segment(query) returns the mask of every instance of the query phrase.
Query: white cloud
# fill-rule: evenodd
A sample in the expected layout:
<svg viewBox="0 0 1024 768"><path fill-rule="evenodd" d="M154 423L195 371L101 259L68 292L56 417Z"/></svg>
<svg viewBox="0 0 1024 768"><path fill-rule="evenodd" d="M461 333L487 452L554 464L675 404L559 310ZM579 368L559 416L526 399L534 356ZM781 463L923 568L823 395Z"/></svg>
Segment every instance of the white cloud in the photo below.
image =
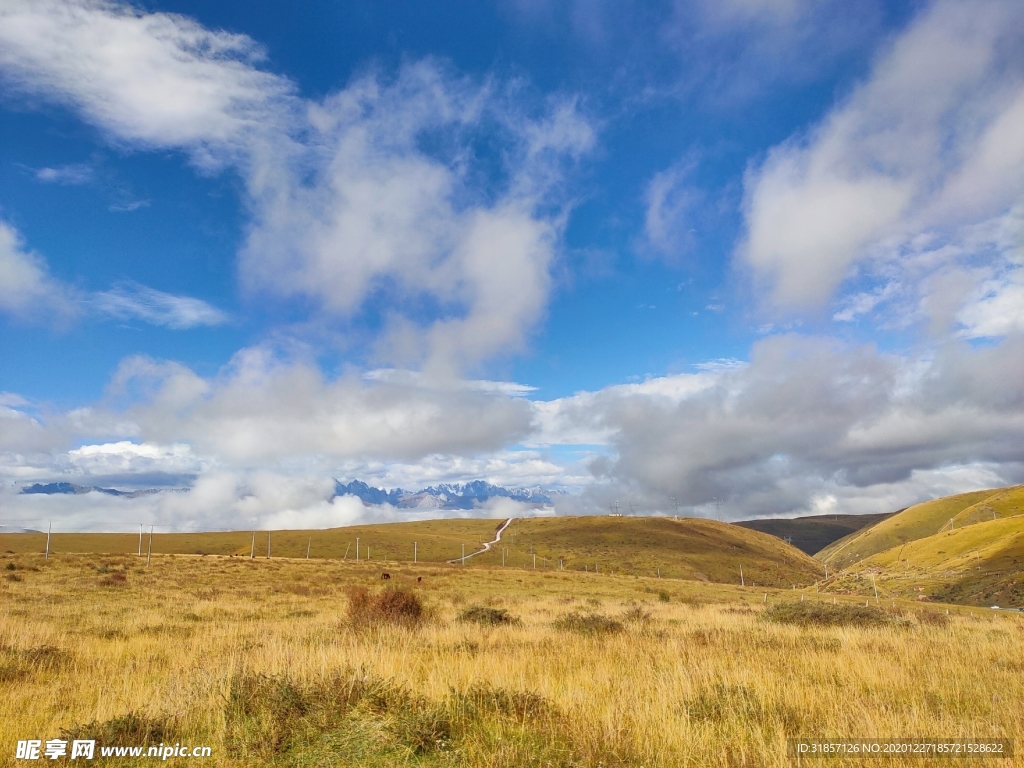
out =
<svg viewBox="0 0 1024 768"><path fill-rule="evenodd" d="M79 312L77 292L51 276L43 258L26 249L18 233L9 225L0 220L0 311L22 320L61 324L70 320Z"/></svg>
<svg viewBox="0 0 1024 768"><path fill-rule="evenodd" d="M0 220L0 311L23 321L62 326L82 317L90 308L106 315L124 319L133 318L174 329L181 329L222 324L230 319L227 314L199 299L169 294L131 282L125 282L108 291L88 294L52 277L43 257L25 248L18 231Z"/></svg>
<svg viewBox="0 0 1024 768"><path fill-rule="evenodd" d="M693 210L702 195L689 181L694 165L692 161L684 161L655 174L648 184L645 195L646 211L644 223L644 234L647 244L656 252L670 259L678 258L680 254L690 249L694 241L693 232Z"/></svg>
<svg viewBox="0 0 1024 768"><path fill-rule="evenodd" d="M918 252L922 236L937 242L964 239L967 228L1008 213L1024 194L1024 34L1016 2L992 0L968 4L939 0L923 11L877 61L869 77L804 137L795 137L770 151L764 163L749 170L745 183L746 239L739 250L744 260L771 285L772 300L777 306L803 308L821 305L855 269L901 268L907 252Z"/></svg>
<svg viewBox="0 0 1024 768"><path fill-rule="evenodd" d="M195 161L208 165L223 161L224 152L238 146L246 137L266 130L266 121L282 114L274 105L291 98L292 86L287 80L259 70L253 65L262 58L262 51L248 36L210 31L186 17L165 13L144 13L128 5L104 0L61 2L54 0L9 0L0 9L0 66L11 83L28 91L43 94L68 105L116 139L137 142L154 147L179 146L192 150Z"/></svg>
<svg viewBox="0 0 1024 768"><path fill-rule="evenodd" d="M529 404L521 399L440 382L420 385L386 382L367 382L353 375L326 382L317 366L301 362L282 362L261 348L242 350L218 376L206 381L183 366L140 358L125 360L111 384L111 394L136 392L140 399L119 417L136 425L143 438L162 443L187 442L200 452L243 467L318 455L335 457L386 458L391 460L416 459L434 453L471 453L497 450L529 433L531 413Z"/></svg>
<svg viewBox="0 0 1024 768"><path fill-rule="evenodd" d="M37 170L35 176L39 181L64 185L79 185L88 183L93 177L93 170L90 166L82 164L72 164L55 168L45 167Z"/></svg>
<svg viewBox="0 0 1024 768"><path fill-rule="evenodd" d="M169 294L131 282L125 282L108 291L94 294L90 302L101 312L122 319L139 319L149 323L175 329L187 329L202 326L216 326L228 321L230 316L200 299Z"/></svg>
<svg viewBox="0 0 1024 768"><path fill-rule="evenodd" d="M261 49L248 37L209 31L187 17L146 12L105 0L56 1L7 3L0 18L0 67L18 86L69 105L117 142L184 149L203 169L232 164L244 175L254 217L240 257L241 283L252 292L310 300L330 318L351 319L373 296L384 296L392 312L376 351L382 361L455 370L498 352L519 350L546 305L566 205L556 193L564 166L592 147L595 133L572 99L552 99L541 116L526 114L515 94L448 75L440 65L427 61L406 65L391 82L370 74L316 103L299 99L290 80L257 69ZM481 182L489 174L478 167L472 142L481 132L503 134L503 179ZM424 305L434 307L432 320L414 323Z"/></svg>

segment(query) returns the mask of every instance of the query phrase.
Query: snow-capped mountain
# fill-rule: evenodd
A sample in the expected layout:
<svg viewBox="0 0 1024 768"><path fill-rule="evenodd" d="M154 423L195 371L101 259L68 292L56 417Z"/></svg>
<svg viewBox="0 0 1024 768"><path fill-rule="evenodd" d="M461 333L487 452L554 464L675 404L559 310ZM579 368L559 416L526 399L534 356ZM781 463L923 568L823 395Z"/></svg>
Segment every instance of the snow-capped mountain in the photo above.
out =
<svg viewBox="0 0 1024 768"><path fill-rule="evenodd" d="M429 508L456 510L468 510L480 506L490 498L503 497L536 506L550 505L553 492L540 488L510 488L491 484L484 481L474 481L463 484L441 484L413 492L399 488L388 490L372 487L361 481L354 480L346 484L335 480L335 496L354 495L367 504L390 504L395 507L408 509Z"/></svg>
<svg viewBox="0 0 1024 768"><path fill-rule="evenodd" d="M132 498L161 492L161 489L148 489L129 491L122 491L115 489L96 486L82 486L66 482L55 482L42 484L38 483L22 488L20 494L43 494L47 495L62 494L84 494L92 492L96 492L119 497Z"/></svg>

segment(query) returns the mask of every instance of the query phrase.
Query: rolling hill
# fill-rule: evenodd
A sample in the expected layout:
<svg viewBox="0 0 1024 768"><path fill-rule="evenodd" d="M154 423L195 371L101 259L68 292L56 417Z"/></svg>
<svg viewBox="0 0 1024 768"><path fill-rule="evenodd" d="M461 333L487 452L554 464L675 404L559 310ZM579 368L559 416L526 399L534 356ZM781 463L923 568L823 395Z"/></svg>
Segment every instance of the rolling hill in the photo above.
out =
<svg viewBox="0 0 1024 768"><path fill-rule="evenodd" d="M843 568L892 548L948 530L953 530L988 520L1011 517L1024 513L1024 485L980 491L941 498L915 505L872 526L853 533L830 545L815 556L834 568Z"/></svg>
<svg viewBox="0 0 1024 768"><path fill-rule="evenodd" d="M736 522L736 525L769 534L790 542L793 546L810 555L814 555L834 542L850 534L876 524L896 513L882 513L880 514L848 515L822 515L785 519L762 519Z"/></svg>
<svg viewBox="0 0 1024 768"><path fill-rule="evenodd" d="M467 560L466 567L501 567L504 555L506 567L552 570L561 568L622 575L655 576L740 584L741 574L746 585L786 587L810 584L820 577L822 566L811 557L775 537L737 526L701 519L594 517L518 518L508 529L499 548ZM463 544L468 555L492 538L503 521L491 519L443 519L428 521L367 525L311 531L270 531L272 556L304 558L308 547L311 558L355 559L355 539L359 538L360 560L384 563L411 562L416 541L419 562L441 563L461 556ZM254 545L252 532L233 532L154 534L152 551L164 554L219 555L249 557ZM138 555L139 534L82 534L53 534L50 551ZM0 534L0 552L43 552L46 534ZM268 532L256 532L254 551L258 557L266 557ZM148 533L143 539L143 555L149 547Z"/></svg>

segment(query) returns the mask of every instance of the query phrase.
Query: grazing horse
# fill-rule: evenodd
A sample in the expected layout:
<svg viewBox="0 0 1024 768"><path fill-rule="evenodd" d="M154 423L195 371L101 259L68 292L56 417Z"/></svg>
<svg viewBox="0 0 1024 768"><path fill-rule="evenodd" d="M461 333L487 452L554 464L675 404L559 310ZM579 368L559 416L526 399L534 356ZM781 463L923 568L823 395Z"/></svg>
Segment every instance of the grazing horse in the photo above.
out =
<svg viewBox="0 0 1024 768"><path fill-rule="evenodd" d="M385 572L386 573L382 573L381 578L383 580L390 580L390 574Z"/></svg>

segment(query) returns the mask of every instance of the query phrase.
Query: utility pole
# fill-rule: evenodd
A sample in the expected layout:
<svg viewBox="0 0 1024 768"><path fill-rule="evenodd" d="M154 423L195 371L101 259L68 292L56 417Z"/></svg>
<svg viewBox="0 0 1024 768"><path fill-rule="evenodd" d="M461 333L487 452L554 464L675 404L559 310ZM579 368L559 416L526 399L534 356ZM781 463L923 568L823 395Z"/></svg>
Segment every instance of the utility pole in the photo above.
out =
<svg viewBox="0 0 1024 768"><path fill-rule="evenodd" d="M52 521L48 521L48 529L46 543L46 547L44 556L44 560L48 560L48 558L50 547L50 541L52 525Z"/></svg>
<svg viewBox="0 0 1024 768"><path fill-rule="evenodd" d="M141 557L142 542L143 536L143 524L140 524L140 531L138 551L138 556Z"/></svg>

